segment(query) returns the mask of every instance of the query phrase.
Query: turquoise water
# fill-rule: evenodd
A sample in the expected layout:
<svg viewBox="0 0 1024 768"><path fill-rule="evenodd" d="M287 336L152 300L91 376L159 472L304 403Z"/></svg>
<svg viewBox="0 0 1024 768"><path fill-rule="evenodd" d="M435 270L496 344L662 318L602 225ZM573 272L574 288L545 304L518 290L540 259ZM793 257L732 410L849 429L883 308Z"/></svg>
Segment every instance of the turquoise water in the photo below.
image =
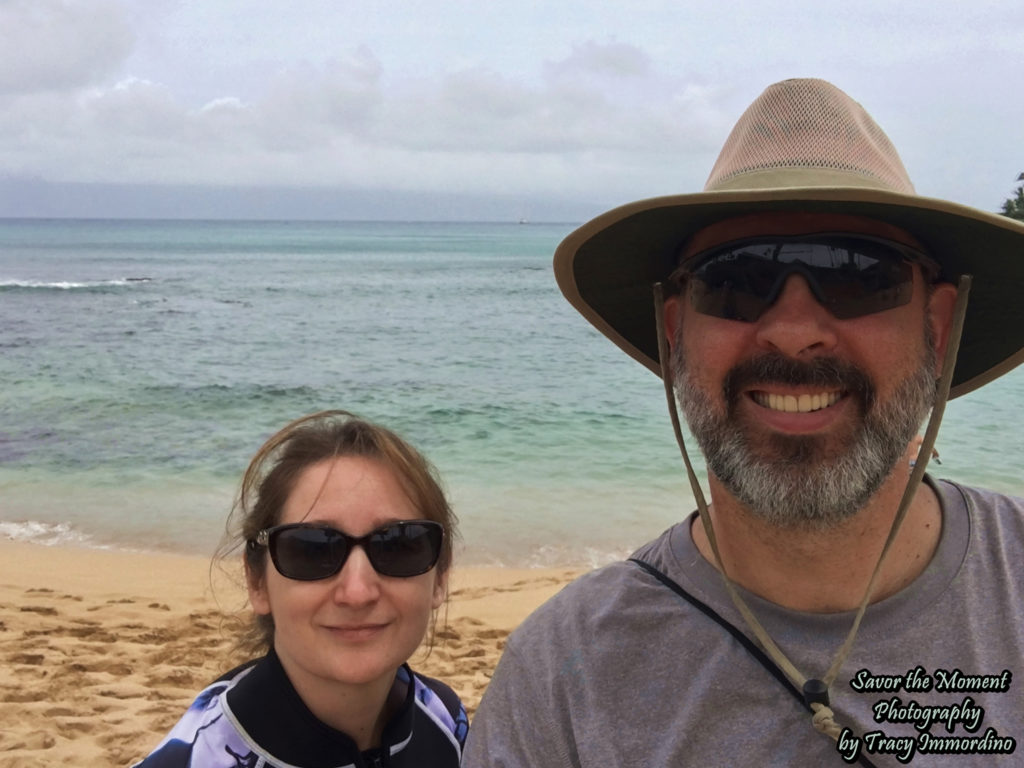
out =
<svg viewBox="0 0 1024 768"><path fill-rule="evenodd" d="M692 501L671 432L660 382L594 331L560 296L551 273L551 253L573 225L254 222L26 221L0 220L0 534L20 539L209 554L217 542L240 473L263 439L289 419L322 408L342 407L395 428L425 452L441 470L461 520L463 562L523 565L590 565L621 556L689 512ZM1024 489L1018 469L1024 443L1018 424L1024 399L1024 374L1018 371L949 405L939 444L942 476L1017 493Z"/></svg>

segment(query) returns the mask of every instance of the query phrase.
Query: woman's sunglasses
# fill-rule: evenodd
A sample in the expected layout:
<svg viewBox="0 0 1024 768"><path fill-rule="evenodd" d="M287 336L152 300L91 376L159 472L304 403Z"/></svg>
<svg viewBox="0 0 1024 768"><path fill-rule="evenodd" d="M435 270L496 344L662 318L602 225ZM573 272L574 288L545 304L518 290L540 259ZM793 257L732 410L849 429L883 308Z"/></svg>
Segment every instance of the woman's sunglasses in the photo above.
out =
<svg viewBox="0 0 1024 768"><path fill-rule="evenodd" d="M255 539L248 542L250 550L266 546L275 567L281 575L294 580L310 581L329 578L341 570L354 546L361 546L373 568L381 575L395 577L412 577L429 571L438 561L444 536L443 526L438 522L422 520L392 522L361 537L354 537L325 525L310 523L285 524L261 530Z"/></svg>
<svg viewBox="0 0 1024 768"><path fill-rule="evenodd" d="M804 277L817 300L837 319L850 319L905 305L910 301L913 289L913 263L922 264L933 279L938 273L937 265L925 254L897 242L858 234L827 233L788 237L778 236L752 238L720 245L691 257L673 274L672 279L685 282L687 294L694 309L700 313L724 319L754 322L778 299L789 276L795 273Z"/></svg>

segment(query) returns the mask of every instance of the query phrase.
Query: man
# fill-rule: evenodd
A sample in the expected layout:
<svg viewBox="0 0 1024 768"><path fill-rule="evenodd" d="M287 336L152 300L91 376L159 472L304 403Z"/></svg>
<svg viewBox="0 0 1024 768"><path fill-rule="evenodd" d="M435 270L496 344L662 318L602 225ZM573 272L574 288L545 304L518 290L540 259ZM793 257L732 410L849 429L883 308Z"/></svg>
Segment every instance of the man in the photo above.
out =
<svg viewBox="0 0 1024 768"><path fill-rule="evenodd" d="M642 548L630 559L583 576L541 607L512 636L471 727L464 766L825 766L859 762L866 765L1020 765L1024 749L1024 592L1024 501L922 477L945 401L987 383L1024 360L1024 226L1003 217L916 195L893 146L867 113L843 92L820 80L789 80L766 89L735 126L702 193L641 201L606 213L568 236L555 254L555 274L570 303L627 353L670 381L670 407L676 399L708 464L709 505L690 471L699 511ZM932 418L913 475L908 448L930 411Z"/></svg>

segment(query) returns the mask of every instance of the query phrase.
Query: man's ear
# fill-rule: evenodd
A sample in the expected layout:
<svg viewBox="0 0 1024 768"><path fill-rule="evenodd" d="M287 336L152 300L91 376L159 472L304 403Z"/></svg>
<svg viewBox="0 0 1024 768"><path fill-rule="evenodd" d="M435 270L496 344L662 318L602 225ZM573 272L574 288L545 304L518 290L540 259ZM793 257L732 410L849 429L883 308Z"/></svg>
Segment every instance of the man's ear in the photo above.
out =
<svg viewBox="0 0 1024 768"><path fill-rule="evenodd" d="M678 328L682 321L683 308L682 304L683 298L682 294L678 294L664 298L663 313L663 318L666 337L671 350L674 345L676 337L677 339Z"/></svg>
<svg viewBox="0 0 1024 768"><path fill-rule="evenodd" d="M957 295L957 287L950 283L940 283L933 286L928 300L926 320L930 323L935 342L936 358L936 377L941 376L941 369L948 345Z"/></svg>

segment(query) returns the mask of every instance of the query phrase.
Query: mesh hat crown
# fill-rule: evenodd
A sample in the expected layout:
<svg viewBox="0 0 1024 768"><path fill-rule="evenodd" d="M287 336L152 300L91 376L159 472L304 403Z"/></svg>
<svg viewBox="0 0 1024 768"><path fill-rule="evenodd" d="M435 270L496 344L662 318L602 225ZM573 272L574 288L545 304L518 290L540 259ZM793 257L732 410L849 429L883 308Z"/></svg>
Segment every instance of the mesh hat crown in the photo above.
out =
<svg viewBox="0 0 1024 768"><path fill-rule="evenodd" d="M866 111L842 91L822 79L786 80L770 87L742 115L727 140L710 174L704 191L792 186L799 181L811 186L836 184L883 189L914 195L914 188L894 146Z"/></svg>
<svg viewBox="0 0 1024 768"><path fill-rule="evenodd" d="M702 192L647 199L621 206L593 219L568 235L555 251L554 272L563 294L586 319L632 357L660 376L651 285L668 277L684 244L699 230L724 220L755 213L794 212L860 215L908 230L942 268L942 279L953 281L963 273L974 277L950 398L965 394L1024 362L1024 223L951 202L917 195L893 144L862 106L832 84L820 79L789 79L768 87L740 118L725 143Z"/></svg>

